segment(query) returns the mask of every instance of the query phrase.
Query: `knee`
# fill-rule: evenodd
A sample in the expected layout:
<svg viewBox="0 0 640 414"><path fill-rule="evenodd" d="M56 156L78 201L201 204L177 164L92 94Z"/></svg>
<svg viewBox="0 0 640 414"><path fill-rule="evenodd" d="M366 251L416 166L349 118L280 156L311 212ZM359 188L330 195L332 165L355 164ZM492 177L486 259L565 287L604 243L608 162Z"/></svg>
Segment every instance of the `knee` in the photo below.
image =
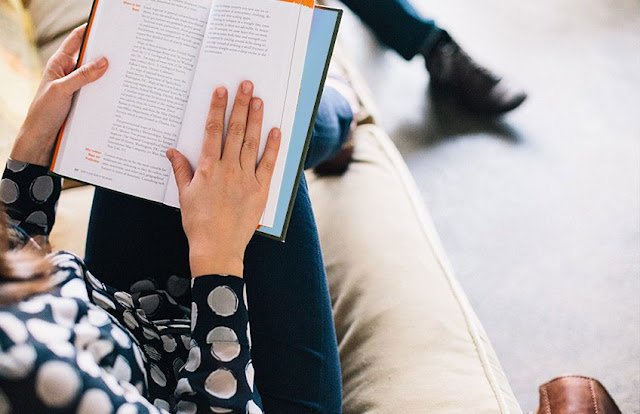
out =
<svg viewBox="0 0 640 414"><path fill-rule="evenodd" d="M340 144L344 143L349 133L350 126L353 120L354 116L347 100L337 91L330 87L324 89L318 111L313 133L312 137L336 143L340 141Z"/></svg>
<svg viewBox="0 0 640 414"><path fill-rule="evenodd" d="M331 87L328 87L324 89L318 110L305 166L305 168L310 168L328 159L340 149L349 136L350 129L354 116L348 101L341 94Z"/></svg>

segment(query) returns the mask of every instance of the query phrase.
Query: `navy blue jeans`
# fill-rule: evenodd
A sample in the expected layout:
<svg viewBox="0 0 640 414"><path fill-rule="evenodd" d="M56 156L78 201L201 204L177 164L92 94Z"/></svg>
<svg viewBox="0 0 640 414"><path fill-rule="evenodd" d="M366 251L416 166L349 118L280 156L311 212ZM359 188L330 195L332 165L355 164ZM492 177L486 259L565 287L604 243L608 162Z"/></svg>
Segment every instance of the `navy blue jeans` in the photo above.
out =
<svg viewBox="0 0 640 414"><path fill-rule="evenodd" d="M411 59L419 52L427 52L433 47L444 31L437 26L434 21L423 17L417 11L407 0L341 0L369 26L380 41L396 51L407 60Z"/></svg>
<svg viewBox="0 0 640 414"><path fill-rule="evenodd" d="M256 235L248 246L245 257L245 273L253 343L252 354L258 387L267 413L341 413L341 383L339 359L326 276L316 227L306 184L303 176L294 207L285 244ZM188 246L181 224L180 212L170 208L97 188L94 198L89 227L86 262L90 270L104 282L125 291L137 280L153 277L162 286L170 275L189 275ZM322 99L306 166L313 167L337 151L346 139L353 115L346 100L332 89L327 88Z"/></svg>

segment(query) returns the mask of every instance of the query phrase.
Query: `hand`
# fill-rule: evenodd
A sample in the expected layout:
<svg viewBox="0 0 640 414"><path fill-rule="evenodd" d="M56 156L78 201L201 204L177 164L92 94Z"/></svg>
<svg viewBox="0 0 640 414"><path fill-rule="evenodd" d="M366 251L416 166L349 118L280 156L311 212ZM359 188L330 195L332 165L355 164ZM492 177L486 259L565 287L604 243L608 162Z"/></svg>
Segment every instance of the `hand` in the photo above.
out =
<svg viewBox="0 0 640 414"><path fill-rule="evenodd" d="M46 65L41 83L18 135L10 156L13 159L49 167L57 134L67 116L71 106L73 94L84 86L102 77L108 68L108 60L103 57L84 65L74 70L86 28L86 24L75 29L65 40Z"/></svg>
<svg viewBox="0 0 640 414"><path fill-rule="evenodd" d="M246 80L240 85L230 117L224 149L222 145L228 94L225 88L219 87L214 91L208 116L202 150L197 170L193 171L187 159L176 149L167 150L167 155L172 165L178 188L183 227L189 243L191 272L193 277L211 274L224 274L242 277L244 253L247 245L255 232L266 205L271 180L280 145L280 131L276 128L271 130L262 159L256 167L263 117L263 102L258 98L252 98L253 84Z"/></svg>

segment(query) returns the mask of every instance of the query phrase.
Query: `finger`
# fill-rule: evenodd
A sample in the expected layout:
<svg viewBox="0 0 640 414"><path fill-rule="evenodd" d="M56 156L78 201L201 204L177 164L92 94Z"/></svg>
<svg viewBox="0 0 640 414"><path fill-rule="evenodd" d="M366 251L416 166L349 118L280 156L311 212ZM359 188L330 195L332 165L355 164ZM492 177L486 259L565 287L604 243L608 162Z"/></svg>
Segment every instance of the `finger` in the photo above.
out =
<svg viewBox="0 0 640 414"><path fill-rule="evenodd" d="M241 166L243 170L248 171L255 174L263 120L263 101L258 98L254 98L251 102L248 117L247 128L240 156Z"/></svg>
<svg viewBox="0 0 640 414"><path fill-rule="evenodd" d="M105 73L108 67L108 59L101 57L85 65L83 65L72 72L68 75L58 80L57 83L63 86L67 94L72 94L81 88L101 78Z"/></svg>
<svg viewBox="0 0 640 414"><path fill-rule="evenodd" d="M271 130L268 138L264 154L256 170L256 178L261 185L268 188L270 186L271 180L275 167L281 140L281 132L277 127Z"/></svg>
<svg viewBox="0 0 640 414"><path fill-rule="evenodd" d="M211 158L215 160L220 160L222 149L222 139L224 131L224 120L227 106L228 94L226 88L218 86L212 95L209 111L205 127L205 131L202 149L200 159L200 164L206 158Z"/></svg>
<svg viewBox="0 0 640 414"><path fill-rule="evenodd" d="M190 183L194 175L191 165L185 156L175 149L169 149L166 154L172 166L179 193L180 195Z"/></svg>
<svg viewBox="0 0 640 414"><path fill-rule="evenodd" d="M239 162L239 157L240 151L245 135L250 102L252 97L253 85L250 81L245 81L240 84L238 89L232 111L230 117L222 158L226 160Z"/></svg>
<svg viewBox="0 0 640 414"><path fill-rule="evenodd" d="M72 57L77 55L81 47L83 39L87 27L86 23L73 30L69 36L65 39L57 51L59 52Z"/></svg>

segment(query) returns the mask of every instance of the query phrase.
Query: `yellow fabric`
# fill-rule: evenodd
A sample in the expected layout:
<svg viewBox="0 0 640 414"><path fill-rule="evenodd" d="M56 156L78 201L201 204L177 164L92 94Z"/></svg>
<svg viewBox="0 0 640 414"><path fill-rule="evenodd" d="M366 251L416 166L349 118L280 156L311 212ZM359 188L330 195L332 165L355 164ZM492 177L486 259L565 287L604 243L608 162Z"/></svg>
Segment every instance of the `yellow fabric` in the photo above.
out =
<svg viewBox="0 0 640 414"><path fill-rule="evenodd" d="M0 165L4 164L20 126L23 121L38 85L41 72L41 67L37 52L33 43L33 29L27 14L18 0L0 0Z"/></svg>

